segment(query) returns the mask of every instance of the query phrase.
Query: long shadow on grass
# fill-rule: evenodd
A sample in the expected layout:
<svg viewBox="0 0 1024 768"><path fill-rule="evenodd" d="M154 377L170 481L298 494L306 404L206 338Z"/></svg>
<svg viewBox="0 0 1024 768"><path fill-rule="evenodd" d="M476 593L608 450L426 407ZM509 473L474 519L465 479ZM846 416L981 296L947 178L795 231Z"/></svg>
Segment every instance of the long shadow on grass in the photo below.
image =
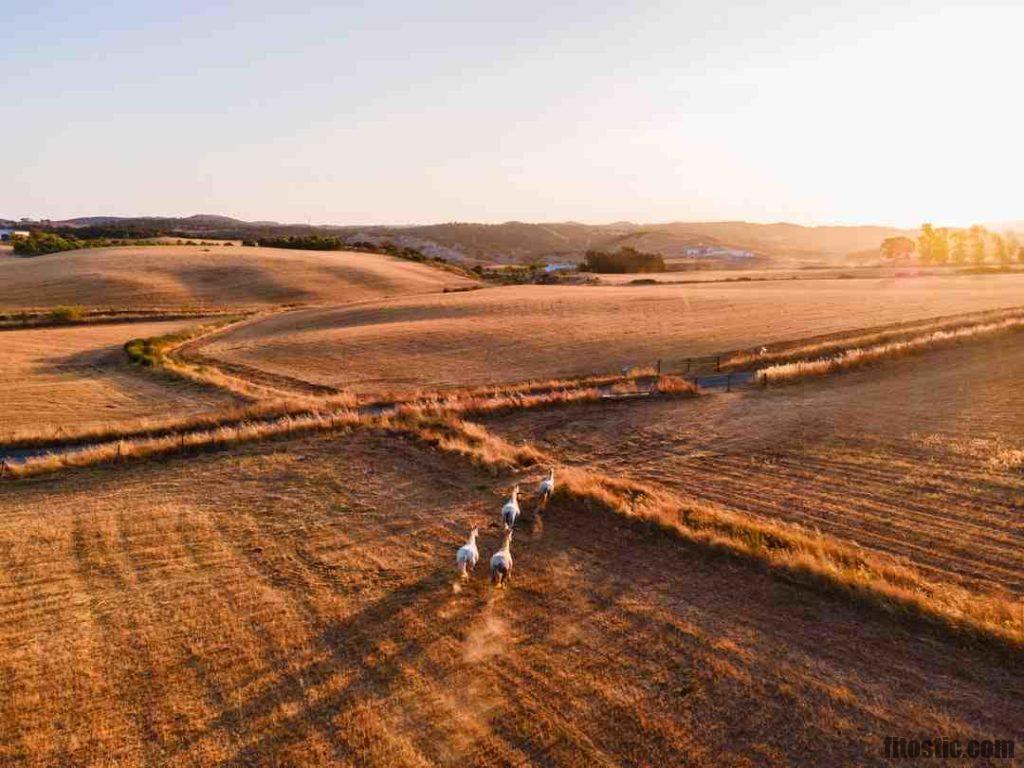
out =
<svg viewBox="0 0 1024 768"><path fill-rule="evenodd" d="M327 656L287 673L273 686L240 706L226 709L212 722L211 729L231 730L237 723L258 721L269 717L286 702L300 703L301 709L262 731L258 740L241 750L223 766L247 766L266 761L283 748L301 741L313 731L325 733L339 758L358 759L359 753L345 742L345 735L332 721L352 706L365 700L386 698L402 680L404 670L423 656L434 641L457 630L461 617L457 613L444 619L438 610L451 599L449 571L438 569L411 583L394 590L347 619L329 623L314 641L313 655ZM340 690L314 702L296 701L296 695L325 684L338 673L354 673L354 678ZM413 633L406 631L407 622L425 618L429 621L427 632ZM401 644L393 655L383 655L379 649L384 640L393 640Z"/></svg>

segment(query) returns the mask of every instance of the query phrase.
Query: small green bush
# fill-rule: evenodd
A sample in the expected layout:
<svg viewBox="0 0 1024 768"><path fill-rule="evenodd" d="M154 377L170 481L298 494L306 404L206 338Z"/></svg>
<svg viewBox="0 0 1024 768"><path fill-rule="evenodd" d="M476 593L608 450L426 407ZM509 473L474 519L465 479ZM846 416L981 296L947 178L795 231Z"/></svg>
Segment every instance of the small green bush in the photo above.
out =
<svg viewBox="0 0 1024 768"><path fill-rule="evenodd" d="M79 322L84 318L85 312L84 308L77 306L62 306L54 307L50 314L51 319L56 322L64 322L68 323Z"/></svg>

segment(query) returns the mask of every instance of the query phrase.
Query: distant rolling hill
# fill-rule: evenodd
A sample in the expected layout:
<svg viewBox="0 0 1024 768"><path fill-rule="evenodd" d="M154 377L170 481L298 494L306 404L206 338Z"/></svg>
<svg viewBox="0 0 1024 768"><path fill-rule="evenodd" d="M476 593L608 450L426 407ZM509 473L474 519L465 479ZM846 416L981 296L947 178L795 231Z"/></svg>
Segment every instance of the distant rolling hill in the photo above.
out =
<svg viewBox="0 0 1024 768"><path fill-rule="evenodd" d="M541 224L509 222L502 224L453 223L401 228L375 228L370 233L379 237L396 238L408 245L433 245L455 258L477 261L522 262L555 258L577 259L588 249L611 250L626 246L676 259L688 257L687 250L697 247L748 252L760 261L799 260L835 263L851 256L875 253L884 238L899 235L914 236L914 231L872 226L840 227L807 227L791 224L753 224L745 222L726 222L646 224L620 223L605 225L570 223Z"/></svg>
<svg viewBox="0 0 1024 768"><path fill-rule="evenodd" d="M125 246L68 251L29 258L0 256L0 310L4 311L69 304L92 308L115 307L150 307L255 308L285 303L334 304L442 291L446 288L467 288L475 281L430 266L376 254L233 247L164 246Z"/></svg>
<svg viewBox="0 0 1024 768"><path fill-rule="evenodd" d="M401 226L317 226L244 221L220 215L204 214L181 218L93 216L49 222L46 227L100 231L107 226L121 235L134 232L144 237L159 234L188 237L247 238L318 233L336 235L352 242L363 240L377 243L391 241L454 261L473 263L524 263L551 259L577 260L589 249L607 250L627 246L677 259L692 257L686 249L748 251L759 263L783 261L816 261L835 264L851 257L870 258L885 237L915 235L914 231L875 226L823 226L807 227L789 223L759 224L739 221L644 224L626 222L598 225L570 222L544 223L510 222L491 224L453 222L429 225Z"/></svg>

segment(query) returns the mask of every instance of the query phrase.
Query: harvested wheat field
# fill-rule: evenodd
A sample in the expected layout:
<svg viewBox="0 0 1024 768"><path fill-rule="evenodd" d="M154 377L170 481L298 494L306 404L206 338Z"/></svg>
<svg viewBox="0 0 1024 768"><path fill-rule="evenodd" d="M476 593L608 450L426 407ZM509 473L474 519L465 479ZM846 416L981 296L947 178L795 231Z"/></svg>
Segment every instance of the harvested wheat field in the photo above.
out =
<svg viewBox="0 0 1024 768"><path fill-rule="evenodd" d="M0 309L42 308L60 304L90 307L256 307L300 303L343 303L421 293L440 292L446 287L464 287L474 284L464 277L426 265L375 254L213 246L128 246L71 251L27 258L0 255Z"/></svg>
<svg viewBox="0 0 1024 768"><path fill-rule="evenodd" d="M516 413L488 420L487 427L508 438L529 439L568 462L670 488L683 495L720 504L758 518L788 520L908 560L937 579L959 582L976 590L1010 592L1024 606L1024 394L1024 345L1019 333L894 361L824 380L679 401L623 404Z"/></svg>
<svg viewBox="0 0 1024 768"><path fill-rule="evenodd" d="M234 403L233 398L216 390L196 386L129 364L122 347L130 339L168 334L196 325L198 320L183 321L109 324L5 331L0 332L0 437L19 432L43 434L60 429L85 428L154 416L183 415Z"/></svg>
<svg viewBox="0 0 1024 768"><path fill-rule="evenodd" d="M595 274L601 285L627 285L635 280L660 283L687 282L740 282L794 280L824 280L912 278L916 277L952 275L965 268L960 266L913 265L893 266L840 266L805 268L797 266L787 266L776 263L770 268L736 268L688 269L651 273Z"/></svg>
<svg viewBox="0 0 1024 768"><path fill-rule="evenodd" d="M453 557L469 526L490 521L508 483L452 457L390 437L363 432L249 446L244 449L79 473L0 486L0 760L5 765L346 765L357 766L578 765L882 765L881 740L893 731L1008 738L1024 723L1024 671L1014 660L953 642L943 635L776 578L607 514L560 507L551 509L542 533L518 533L513 587L497 592L485 583L483 562L471 582L455 591ZM498 532L482 528L481 555L493 552Z"/></svg>
<svg viewBox="0 0 1024 768"><path fill-rule="evenodd" d="M868 280L752 283L626 287L562 287L524 286L399 299L357 306L296 311L253 323L219 337L204 348L204 354L231 364L359 392L407 391L614 372L629 364L649 365L660 358L670 367L682 365L685 357L707 355L744 347L946 315L1019 306L1024 302L1024 274Z"/></svg>

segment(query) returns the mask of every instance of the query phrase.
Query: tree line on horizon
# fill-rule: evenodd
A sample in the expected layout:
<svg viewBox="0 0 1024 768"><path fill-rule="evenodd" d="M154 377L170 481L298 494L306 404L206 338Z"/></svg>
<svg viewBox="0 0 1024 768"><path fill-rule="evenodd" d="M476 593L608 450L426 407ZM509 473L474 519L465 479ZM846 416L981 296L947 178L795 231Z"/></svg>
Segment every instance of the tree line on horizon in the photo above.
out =
<svg viewBox="0 0 1024 768"><path fill-rule="evenodd" d="M622 246L615 252L607 252L595 250L586 251L584 260L578 267L578 271L583 272L612 274L635 273L657 273L666 271L666 265L663 257L659 254L642 252L627 246Z"/></svg>
<svg viewBox="0 0 1024 768"><path fill-rule="evenodd" d="M1008 265L1013 262L1024 263L1024 248L1013 231L1005 234L991 232L981 225L974 225L968 228L956 228L936 227L929 222L921 226L919 235L916 240L902 236L886 238L880 248L883 258L890 261L903 261L916 257L921 264L965 264L984 265L992 257L997 264Z"/></svg>

